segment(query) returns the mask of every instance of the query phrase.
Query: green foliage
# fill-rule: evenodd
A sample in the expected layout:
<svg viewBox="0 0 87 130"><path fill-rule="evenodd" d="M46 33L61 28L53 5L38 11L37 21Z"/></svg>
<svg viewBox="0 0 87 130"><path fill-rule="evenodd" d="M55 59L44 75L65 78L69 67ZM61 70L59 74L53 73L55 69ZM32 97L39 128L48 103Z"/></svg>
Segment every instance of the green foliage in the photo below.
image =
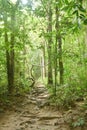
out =
<svg viewBox="0 0 87 130"><path fill-rule="evenodd" d="M15 85L16 85L15 88L15 92L13 92L17 94L20 93L20 94L31 91L32 88L30 87L32 83L32 81L28 78L25 79L25 77L20 77L22 78L17 79Z"/></svg>
<svg viewBox="0 0 87 130"><path fill-rule="evenodd" d="M73 127L84 126L85 122L84 118L79 118L78 120L72 123L72 125Z"/></svg>
<svg viewBox="0 0 87 130"><path fill-rule="evenodd" d="M76 96L74 90L74 88L70 86L66 85L64 86L58 86L57 91L55 96L53 95L51 99L51 102L55 104L56 106L66 108L73 107L74 105L75 99L76 101ZM71 97L72 97L72 98L71 99Z"/></svg>
<svg viewBox="0 0 87 130"><path fill-rule="evenodd" d="M68 108L70 107L74 107L75 105L74 103L77 101L81 101L85 99L87 96L87 84L86 75L87 74L83 73L84 72L80 70L80 72L79 72L77 77L76 74L71 76L69 79L69 81L67 81L68 83L64 85L60 86L57 86L56 94L54 97L54 93L53 89L54 90L52 86L49 88L49 91L51 95L53 95L51 98L51 102L55 104L60 107Z"/></svg>
<svg viewBox="0 0 87 130"><path fill-rule="evenodd" d="M87 19L84 19L84 24L87 25Z"/></svg>

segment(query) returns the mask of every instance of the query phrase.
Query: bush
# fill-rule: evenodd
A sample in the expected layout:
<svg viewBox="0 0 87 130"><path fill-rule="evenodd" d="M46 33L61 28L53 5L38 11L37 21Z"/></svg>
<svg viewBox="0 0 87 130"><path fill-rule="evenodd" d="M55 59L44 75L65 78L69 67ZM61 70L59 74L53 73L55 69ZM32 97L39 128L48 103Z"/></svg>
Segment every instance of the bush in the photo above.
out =
<svg viewBox="0 0 87 130"><path fill-rule="evenodd" d="M81 75L81 73L77 74L79 75L74 75L71 77L69 79L67 84L59 86L57 86L56 95L54 98L54 94L51 98L51 102L54 102L57 106L67 108L75 106L75 102L78 101L80 101L85 100L83 99L87 97L87 82L85 73L84 75ZM51 88L50 93L53 93L52 88L51 90L52 86Z"/></svg>

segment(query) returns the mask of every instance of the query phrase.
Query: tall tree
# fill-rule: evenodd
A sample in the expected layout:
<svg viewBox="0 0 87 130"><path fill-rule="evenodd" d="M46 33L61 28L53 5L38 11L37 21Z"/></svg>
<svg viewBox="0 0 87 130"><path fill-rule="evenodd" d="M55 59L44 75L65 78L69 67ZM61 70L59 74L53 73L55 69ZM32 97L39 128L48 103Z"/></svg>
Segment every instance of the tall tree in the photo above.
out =
<svg viewBox="0 0 87 130"><path fill-rule="evenodd" d="M63 84L63 74L64 70L63 72L63 66L62 53L62 40L61 33L60 29L61 31L59 19L60 17L60 6L58 5L60 5L58 0L55 1L56 5L55 11L56 13L56 26L55 24L56 30L56 41L55 48L55 52L57 55L57 49L56 48L58 48L58 53L59 63L59 72L60 80L60 84ZM57 74L57 68L56 70L57 66L57 57L56 55L55 65L55 86L56 84L57 80L56 82L57 78L56 80ZM58 47L57 46L58 44Z"/></svg>
<svg viewBox="0 0 87 130"><path fill-rule="evenodd" d="M9 71L8 75L9 79L9 86L8 84L9 88L9 91L11 94L14 88L14 51L15 37L15 7L13 4L11 14L11 35L10 46L10 50L9 55L10 55L9 59L10 57L9 62L10 62L9 67L10 68Z"/></svg>
<svg viewBox="0 0 87 130"><path fill-rule="evenodd" d="M4 3L2 0L2 7L4 7L3 10L3 16L5 32L4 31L5 35L5 39L6 53L7 68L7 73L8 87L8 92L11 94L13 92L14 86L14 51L15 37L15 14L16 8L15 10L16 5L13 4L8 2L9 1L4 0ZM9 37L8 32L10 32L10 40L8 40L9 38L8 39L8 35ZM11 19L10 24L9 24L8 20L9 18ZM9 11L10 10L12 11Z"/></svg>
<svg viewBox="0 0 87 130"><path fill-rule="evenodd" d="M52 38L52 1L50 0L48 2L48 15L47 13L48 17L48 29L47 27L48 35L48 84L53 84L53 80L52 69L52 41L53 43Z"/></svg>
<svg viewBox="0 0 87 130"><path fill-rule="evenodd" d="M7 71L7 75L8 83L8 87L9 89L10 81L10 59L9 61L10 57L9 52L9 46L8 35L7 31L8 33L7 22L7 12L4 12L4 16L3 14L4 18L3 16L4 20L4 30L5 30L4 34L5 32L4 36L5 40L6 52L6 57Z"/></svg>

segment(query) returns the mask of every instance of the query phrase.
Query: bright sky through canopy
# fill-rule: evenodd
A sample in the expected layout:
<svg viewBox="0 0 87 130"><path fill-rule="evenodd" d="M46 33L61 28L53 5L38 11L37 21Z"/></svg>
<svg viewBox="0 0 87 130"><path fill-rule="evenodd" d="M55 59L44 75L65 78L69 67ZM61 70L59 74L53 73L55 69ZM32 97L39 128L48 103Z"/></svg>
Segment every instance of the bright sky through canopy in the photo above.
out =
<svg viewBox="0 0 87 130"><path fill-rule="evenodd" d="M22 0L22 3L25 4L27 3L27 0Z"/></svg>
<svg viewBox="0 0 87 130"><path fill-rule="evenodd" d="M40 6L40 2L35 1L37 0L32 0L33 4L32 7L33 11L39 4ZM20 0L23 2L21 3L25 5L26 4L27 4L28 1L26 0ZM14 5L17 1L18 0L10 0Z"/></svg>

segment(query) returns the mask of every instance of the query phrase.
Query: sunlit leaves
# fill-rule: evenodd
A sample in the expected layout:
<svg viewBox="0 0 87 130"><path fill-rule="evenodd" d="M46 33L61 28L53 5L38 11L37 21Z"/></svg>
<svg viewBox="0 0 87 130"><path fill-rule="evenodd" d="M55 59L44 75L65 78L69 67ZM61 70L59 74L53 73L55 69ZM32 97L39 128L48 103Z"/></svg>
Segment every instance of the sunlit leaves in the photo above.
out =
<svg viewBox="0 0 87 130"><path fill-rule="evenodd" d="M44 9L40 6L36 9L35 10L35 14L40 17L45 17L46 15L46 13Z"/></svg>

